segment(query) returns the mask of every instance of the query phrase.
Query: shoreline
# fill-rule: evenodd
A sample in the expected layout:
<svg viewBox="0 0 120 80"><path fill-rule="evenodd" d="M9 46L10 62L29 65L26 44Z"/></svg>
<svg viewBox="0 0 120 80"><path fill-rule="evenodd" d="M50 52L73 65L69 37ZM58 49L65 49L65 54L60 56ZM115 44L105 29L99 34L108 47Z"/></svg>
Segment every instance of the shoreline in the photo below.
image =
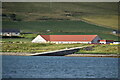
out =
<svg viewBox="0 0 120 80"><path fill-rule="evenodd" d="M116 54L68 54L70 55L66 55L64 56L71 57L109 57L120 58L120 55Z"/></svg>
<svg viewBox="0 0 120 80"><path fill-rule="evenodd" d="M120 58L120 55L116 54L92 54L86 53L88 54L71 54L65 55L63 56L70 57L109 57ZM7 52L0 52L0 55L4 55L13 56L34 56L32 55L36 53L21 53ZM46 54L46 56L47 56L47 55Z"/></svg>

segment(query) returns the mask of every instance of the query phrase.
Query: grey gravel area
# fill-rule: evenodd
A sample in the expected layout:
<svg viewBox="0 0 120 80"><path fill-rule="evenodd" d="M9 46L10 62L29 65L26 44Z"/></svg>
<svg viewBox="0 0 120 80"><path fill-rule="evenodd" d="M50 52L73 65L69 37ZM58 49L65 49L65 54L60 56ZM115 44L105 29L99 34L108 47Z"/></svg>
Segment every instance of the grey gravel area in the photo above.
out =
<svg viewBox="0 0 120 80"><path fill-rule="evenodd" d="M114 54L70 54L65 56L78 57L120 57L120 55Z"/></svg>
<svg viewBox="0 0 120 80"><path fill-rule="evenodd" d="M66 55L64 56L71 57L119 57L120 59L120 55L114 54L68 54L70 55ZM20 53L6 52L0 52L0 55L9 55L13 56L11 55L18 56L31 56L36 53Z"/></svg>
<svg viewBox="0 0 120 80"><path fill-rule="evenodd" d="M16 52L18 53L12 52L1 52L0 55L10 55L23 56L30 56L31 54L35 54L33 53L20 53Z"/></svg>

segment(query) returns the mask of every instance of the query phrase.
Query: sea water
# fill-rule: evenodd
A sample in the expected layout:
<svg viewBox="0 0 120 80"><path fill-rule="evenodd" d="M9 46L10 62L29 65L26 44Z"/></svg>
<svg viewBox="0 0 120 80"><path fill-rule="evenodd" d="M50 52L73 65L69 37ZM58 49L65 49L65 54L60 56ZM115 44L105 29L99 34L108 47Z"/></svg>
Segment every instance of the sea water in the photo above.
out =
<svg viewBox="0 0 120 80"><path fill-rule="evenodd" d="M3 78L118 78L118 59L120 58L114 58L90 57L73 57L55 56L3 56L2 59L2 67L3 72L2 74Z"/></svg>

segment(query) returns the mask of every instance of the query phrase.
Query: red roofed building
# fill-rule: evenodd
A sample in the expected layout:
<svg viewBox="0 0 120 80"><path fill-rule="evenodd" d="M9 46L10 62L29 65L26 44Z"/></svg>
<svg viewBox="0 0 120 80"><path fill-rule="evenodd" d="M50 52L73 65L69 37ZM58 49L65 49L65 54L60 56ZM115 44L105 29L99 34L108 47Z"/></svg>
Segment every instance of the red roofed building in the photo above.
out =
<svg viewBox="0 0 120 80"><path fill-rule="evenodd" d="M55 43L99 43L99 39L100 40L102 39L97 35L39 35L34 39L31 41L34 43L44 43L48 42Z"/></svg>
<svg viewBox="0 0 120 80"><path fill-rule="evenodd" d="M104 44L109 44L115 42L112 40L99 40L99 43Z"/></svg>

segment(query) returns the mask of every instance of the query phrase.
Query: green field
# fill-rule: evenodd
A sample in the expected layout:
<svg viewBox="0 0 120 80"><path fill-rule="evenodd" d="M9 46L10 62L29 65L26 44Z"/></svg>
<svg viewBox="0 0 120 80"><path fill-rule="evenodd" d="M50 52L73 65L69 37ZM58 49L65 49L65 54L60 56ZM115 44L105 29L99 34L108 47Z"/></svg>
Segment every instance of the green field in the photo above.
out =
<svg viewBox="0 0 120 80"><path fill-rule="evenodd" d="M64 49L68 48L77 47L88 45L89 44L56 44L42 43L2 43L2 50L0 51L5 52L29 52L33 53L38 52L43 52L57 50Z"/></svg>
<svg viewBox="0 0 120 80"><path fill-rule="evenodd" d="M95 45L95 48L94 46L92 50L88 50L88 51L84 49L83 49L78 52L77 53L77 54L82 53L80 54L85 53L98 54L120 54L119 51L119 49L120 45Z"/></svg>
<svg viewBox="0 0 120 80"><path fill-rule="evenodd" d="M19 36L22 38L3 38L1 42L2 46L2 48L1 52L33 52L31 53L40 52L51 51L56 50L74 47L75 47L85 46L89 44L45 44L31 43L32 39L33 39L38 35L42 34L53 35L97 35L101 37L103 39L113 40L117 40L118 42L118 35L112 34L113 29L114 30L118 30L118 3L116 2L51 2L3 2L2 5L2 28L13 29L20 29L21 33L23 33ZM120 45L94 45L97 47L95 47L91 50L88 51L84 49L76 53L82 53L97 53L118 54L118 46ZM25 33L30 32L34 34L22 34Z"/></svg>
<svg viewBox="0 0 120 80"><path fill-rule="evenodd" d="M119 29L118 26L118 16L116 15L101 15L103 16L99 15L96 15L92 16L88 16L83 18L83 20L87 21L91 23L100 25L105 26L109 28L116 29L116 30Z"/></svg>
<svg viewBox="0 0 120 80"><path fill-rule="evenodd" d="M32 32L36 32L36 31L38 32L43 31L50 30L54 32L61 32L59 31L63 32L61 31L70 32L96 32L107 33L111 33L113 29L107 28L100 26L98 26L91 24L86 23L82 21L69 21L63 20L61 21L36 21L22 22L8 22L4 21L6 22L3 21L3 29L4 27L7 28L5 27L10 28L15 28L20 29L25 32L29 31Z"/></svg>
<svg viewBox="0 0 120 80"><path fill-rule="evenodd" d="M81 53L79 54L85 53L100 54L120 54L118 51L119 48L117 47L120 47L119 45L101 45L87 44L57 44L43 43L28 43L30 42L24 43L20 43L21 42L17 43L2 43L2 50L0 51L5 52L23 52L21 53L30 52L28 53L42 52L51 51L63 49L76 47L85 46L96 46L89 50L85 49L87 48L79 49L81 50L76 53L74 54L78 54Z"/></svg>
<svg viewBox="0 0 120 80"><path fill-rule="evenodd" d="M20 41L25 42L29 42L38 35L41 34L47 34L47 35L51 34L56 35L56 34L61 35L85 35L83 34L92 35L98 35L103 39L117 40L118 42L118 35L111 34L114 29L117 30L118 28L118 3L116 2L76 2L54 2L50 3L46 2L31 2L33 3L27 2L3 2L2 7L2 11L3 15L2 20L3 20L2 27L10 29L10 28L14 29L20 29L22 33L25 32L32 32L35 34L29 34L23 35L23 34L20 36L25 38L5 39L3 39L3 41L10 42L16 42ZM49 32L46 30L50 30Z"/></svg>
<svg viewBox="0 0 120 80"><path fill-rule="evenodd" d="M64 19L73 20L84 20L88 21L92 23L103 25L105 25L102 27L106 27L108 26L109 28L118 29L117 21L118 19L118 3L116 2L51 2L53 3L49 2L32 2L33 3L27 2L18 2L20 3L15 2L11 2L7 3L8 2L3 2L2 6L3 12L6 16L3 17L3 21L13 21L11 17L12 14L15 14L17 19L21 21L40 21L40 19L53 19L51 20L61 19L66 20ZM65 15L68 14L70 15Z"/></svg>
<svg viewBox="0 0 120 80"><path fill-rule="evenodd" d="M91 35L99 35L101 38L106 39L118 40L118 37L117 36L112 34L112 30L114 29L107 28L102 26L98 26L93 24L86 23L82 21L75 21L63 20L61 21L28 21L30 22L26 21L16 22L3 21L3 28L15 28L19 29L23 32L34 32L38 34L54 34L52 35L58 34L65 35L63 34L72 35L78 35L82 34L81 35L85 34L89 35L93 34ZM50 30L50 32L47 32L47 30ZM32 37L38 36L36 35Z"/></svg>
<svg viewBox="0 0 120 80"><path fill-rule="evenodd" d="M33 39L25 38L2 38L2 42L31 42L32 40Z"/></svg>

